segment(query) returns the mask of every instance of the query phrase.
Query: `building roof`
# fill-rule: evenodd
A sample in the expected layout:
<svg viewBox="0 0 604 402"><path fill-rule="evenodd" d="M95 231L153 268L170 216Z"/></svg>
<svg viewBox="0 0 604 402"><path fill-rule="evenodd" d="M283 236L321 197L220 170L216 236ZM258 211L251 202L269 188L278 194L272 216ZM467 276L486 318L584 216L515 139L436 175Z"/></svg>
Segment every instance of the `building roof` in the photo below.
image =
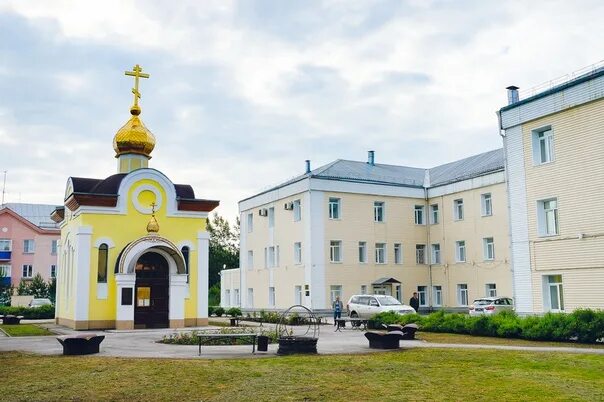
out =
<svg viewBox="0 0 604 402"><path fill-rule="evenodd" d="M447 184L480 176L486 174L504 170L504 157L503 148L494 150L476 155L429 169L429 187L433 187Z"/></svg>
<svg viewBox="0 0 604 402"><path fill-rule="evenodd" d="M57 207L56 205L42 204L14 203L8 203L3 205L8 208L34 225L43 229L57 229L58 225L50 219L50 215Z"/></svg>

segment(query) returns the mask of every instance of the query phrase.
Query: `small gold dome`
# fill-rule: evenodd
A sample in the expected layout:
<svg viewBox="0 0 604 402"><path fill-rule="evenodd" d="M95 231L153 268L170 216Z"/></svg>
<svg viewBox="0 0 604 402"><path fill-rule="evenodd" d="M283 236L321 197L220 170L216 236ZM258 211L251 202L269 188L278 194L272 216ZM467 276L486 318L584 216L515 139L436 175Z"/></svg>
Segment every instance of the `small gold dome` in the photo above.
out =
<svg viewBox="0 0 604 402"><path fill-rule="evenodd" d="M148 233L157 233L159 230L159 225L154 215L152 215L152 216L146 227Z"/></svg>
<svg viewBox="0 0 604 402"><path fill-rule="evenodd" d="M143 155L149 157L155 146L155 137L145 126L139 117L138 117L141 111L138 106L133 106L130 111L132 116L124 126L118 130L113 141L113 146L117 157L123 154L131 153Z"/></svg>

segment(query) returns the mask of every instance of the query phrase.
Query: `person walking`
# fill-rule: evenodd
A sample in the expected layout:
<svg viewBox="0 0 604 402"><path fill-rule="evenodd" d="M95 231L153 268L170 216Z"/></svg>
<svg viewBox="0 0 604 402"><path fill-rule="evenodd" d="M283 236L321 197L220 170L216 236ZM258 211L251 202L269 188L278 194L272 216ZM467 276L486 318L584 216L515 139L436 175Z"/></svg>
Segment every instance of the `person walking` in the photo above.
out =
<svg viewBox="0 0 604 402"><path fill-rule="evenodd" d="M343 304L340 300L338 295L332 304L332 308L334 312L334 327L336 324L336 320L341 318L341 313L343 308Z"/></svg>
<svg viewBox="0 0 604 402"><path fill-rule="evenodd" d="M412 297L410 298L409 305L415 309L418 314L419 312L419 300L417 292L414 292Z"/></svg>

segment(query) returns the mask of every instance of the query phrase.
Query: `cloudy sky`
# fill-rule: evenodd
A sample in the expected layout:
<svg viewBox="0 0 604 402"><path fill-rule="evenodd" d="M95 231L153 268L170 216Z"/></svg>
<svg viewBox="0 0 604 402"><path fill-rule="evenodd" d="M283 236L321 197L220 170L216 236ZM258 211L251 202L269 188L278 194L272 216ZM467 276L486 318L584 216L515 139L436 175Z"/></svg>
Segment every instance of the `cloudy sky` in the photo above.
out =
<svg viewBox="0 0 604 402"><path fill-rule="evenodd" d="M524 90L604 60L603 30L604 5L602 1L287 1L73 1L0 1L0 171L7 170L6 201L62 204L66 180L70 176L103 178L117 171L111 138L129 117L132 81L123 74L138 62L152 77L141 82L143 120L158 140L150 165L166 173L176 183L192 183L199 198L221 199L220 213L233 220L239 200L303 172L305 159L311 159L314 168L336 159L366 160L366 150L375 149L377 163L429 167L500 147L495 111L506 104L505 86L515 84Z"/></svg>

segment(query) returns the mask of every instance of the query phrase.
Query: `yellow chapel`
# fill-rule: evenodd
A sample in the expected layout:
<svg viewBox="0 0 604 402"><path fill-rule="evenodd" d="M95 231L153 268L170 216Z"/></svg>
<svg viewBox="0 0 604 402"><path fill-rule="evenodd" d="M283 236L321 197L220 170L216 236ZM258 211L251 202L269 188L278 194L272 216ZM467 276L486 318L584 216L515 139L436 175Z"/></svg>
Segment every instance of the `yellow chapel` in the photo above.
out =
<svg viewBox="0 0 604 402"><path fill-rule="evenodd" d="M58 253L56 312L56 323L79 330L104 329L173 328L206 325L208 320L209 237L206 227L208 214L219 205L218 201L196 198L192 186L184 184L175 184L163 173L148 166L156 139L141 121L139 78L150 78L138 64L131 71L126 71L126 75L134 77L133 104L130 109L131 117L115 135L113 142L119 172L104 179L69 177L66 187L64 207L57 208L50 217L62 227Z"/></svg>

